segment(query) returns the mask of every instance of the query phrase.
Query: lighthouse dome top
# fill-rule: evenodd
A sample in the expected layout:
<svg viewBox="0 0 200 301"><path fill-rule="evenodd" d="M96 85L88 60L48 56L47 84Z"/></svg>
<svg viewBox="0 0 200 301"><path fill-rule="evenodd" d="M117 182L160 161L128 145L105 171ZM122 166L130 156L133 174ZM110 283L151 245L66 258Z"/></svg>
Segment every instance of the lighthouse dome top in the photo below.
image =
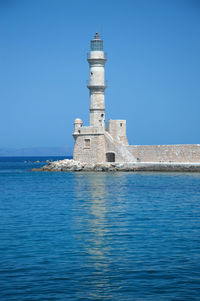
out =
<svg viewBox="0 0 200 301"><path fill-rule="evenodd" d="M74 122L75 123L82 124L83 123L81 119L77 118L76 118Z"/></svg>

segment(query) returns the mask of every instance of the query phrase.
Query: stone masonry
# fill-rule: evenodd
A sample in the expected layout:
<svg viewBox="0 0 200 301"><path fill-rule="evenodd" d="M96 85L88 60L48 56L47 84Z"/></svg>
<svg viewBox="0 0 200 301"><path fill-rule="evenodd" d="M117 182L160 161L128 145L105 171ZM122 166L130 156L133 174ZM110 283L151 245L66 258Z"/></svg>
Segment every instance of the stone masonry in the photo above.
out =
<svg viewBox="0 0 200 301"><path fill-rule="evenodd" d="M83 126L82 120L78 118L74 120L74 131L73 136L75 141L73 159L82 163L91 164L97 164L109 162L129 163L144 162L170 163L174 162L185 163L185 162L196 163L200 162L200 144L194 145L129 145L126 134L126 120L109 120L109 124L106 128L105 123L105 99L104 92L106 88L105 79L105 64L107 59L103 50L103 40L100 39L98 33L96 33L94 38L91 42L90 52L87 59L90 67L90 79L87 87L88 87L90 94L90 126Z"/></svg>

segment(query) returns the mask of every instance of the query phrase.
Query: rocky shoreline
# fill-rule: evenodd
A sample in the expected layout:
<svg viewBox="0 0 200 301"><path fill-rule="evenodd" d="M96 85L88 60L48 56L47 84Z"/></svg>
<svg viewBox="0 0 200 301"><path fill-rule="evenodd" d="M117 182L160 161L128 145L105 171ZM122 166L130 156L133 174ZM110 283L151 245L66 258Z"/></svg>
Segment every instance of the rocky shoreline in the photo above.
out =
<svg viewBox="0 0 200 301"><path fill-rule="evenodd" d="M38 171L61 172L101 172L117 172L115 171L130 172L144 171L153 172L200 172L200 163L172 163L164 162L162 163L158 162L141 163L143 162L131 163L116 163L118 162L110 163L88 164L68 159L56 161L51 162L47 162L49 163L39 168L34 168L30 171Z"/></svg>

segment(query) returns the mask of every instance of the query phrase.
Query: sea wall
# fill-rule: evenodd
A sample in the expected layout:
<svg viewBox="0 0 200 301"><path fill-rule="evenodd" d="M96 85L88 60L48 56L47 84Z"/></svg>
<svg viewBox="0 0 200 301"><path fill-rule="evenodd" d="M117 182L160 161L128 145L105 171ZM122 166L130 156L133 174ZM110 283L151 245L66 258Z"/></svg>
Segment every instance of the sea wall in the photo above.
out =
<svg viewBox="0 0 200 301"><path fill-rule="evenodd" d="M132 155L136 158L138 162L191 162L189 163L196 162L200 162L200 144L187 144L183 145L179 144L181 145L135 145L127 146L127 148Z"/></svg>
<svg viewBox="0 0 200 301"><path fill-rule="evenodd" d="M134 163L111 163L87 164L72 160L67 159L63 160L50 162L46 165L45 165L40 168L35 168L31 171L39 171L62 172L82 172L80 171L87 172L115 172L119 171L124 172L200 172L200 163L140 163L142 162Z"/></svg>

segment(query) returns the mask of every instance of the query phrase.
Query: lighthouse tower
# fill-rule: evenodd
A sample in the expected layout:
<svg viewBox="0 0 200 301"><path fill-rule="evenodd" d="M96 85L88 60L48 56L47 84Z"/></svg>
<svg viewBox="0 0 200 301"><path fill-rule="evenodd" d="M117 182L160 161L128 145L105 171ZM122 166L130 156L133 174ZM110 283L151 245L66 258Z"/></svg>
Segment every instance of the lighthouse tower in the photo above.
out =
<svg viewBox="0 0 200 301"><path fill-rule="evenodd" d="M100 39L97 31L92 41L91 39L90 52L88 58L89 67L90 75L89 85L87 86L90 91L90 126L101 127L105 130L105 111L104 92L106 88L105 82L104 69L105 64L106 60L103 49L103 40Z"/></svg>
<svg viewBox="0 0 200 301"><path fill-rule="evenodd" d="M74 146L73 159L85 163L89 163L93 164L105 162L132 162L134 159L127 148L128 144L126 136L126 120L109 120L109 126L105 128L105 108L104 93L106 88L104 71L106 59L103 49L103 40L101 40L97 32L90 43L90 51L87 58L89 65L89 81L87 86L90 93L90 122L89 126L85 126L80 118L75 119L74 124L74 131L73 135L75 142Z"/></svg>
<svg viewBox="0 0 200 301"><path fill-rule="evenodd" d="M104 92L106 87L104 77L104 68L106 60L103 49L103 40L100 39L97 32L94 37L90 43L90 51L87 58L89 65L89 73L90 71L89 81L87 86L89 90L90 94L90 126L83 126L82 120L78 118L74 121L74 131L73 136L75 140L74 151L73 156L74 160L82 162L92 163L105 162L106 158L105 149L105 113Z"/></svg>

